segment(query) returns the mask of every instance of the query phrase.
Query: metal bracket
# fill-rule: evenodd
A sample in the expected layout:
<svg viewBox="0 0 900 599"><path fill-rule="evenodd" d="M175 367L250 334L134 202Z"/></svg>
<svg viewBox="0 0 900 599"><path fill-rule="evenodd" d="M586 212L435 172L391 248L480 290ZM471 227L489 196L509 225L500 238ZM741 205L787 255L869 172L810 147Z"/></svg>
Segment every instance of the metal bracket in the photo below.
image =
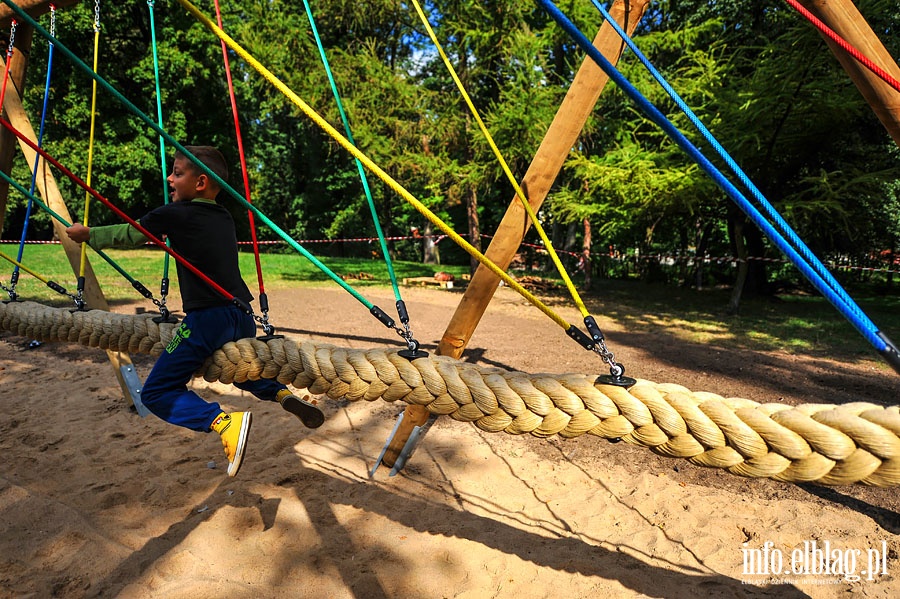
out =
<svg viewBox="0 0 900 599"><path fill-rule="evenodd" d="M391 442L400 426L404 418L404 412L400 412L397 420L381 451L372 468L369 473L369 477L373 478L378 468L382 463L383 458L387 451Z"/></svg>
<svg viewBox="0 0 900 599"><path fill-rule="evenodd" d="M407 461L414 451L419 441L436 420L436 416L430 416L428 420L423 425L414 427L398 456L388 476L394 476L401 471ZM369 477L373 478L398 430L403 421L405 412L401 412L376 461L369 473Z"/></svg>
<svg viewBox="0 0 900 599"><path fill-rule="evenodd" d="M134 405L138 414L142 418L150 414L150 410L142 403L141 396L142 384L132 363L120 366L120 372L125 382Z"/></svg>
<svg viewBox="0 0 900 599"><path fill-rule="evenodd" d="M422 438L436 418L432 416L428 420L423 426L415 426L412 431L403 448L397 458L394 465L390 471L389 476L394 476L400 472L409 458L412 454L417 446L420 439Z"/></svg>

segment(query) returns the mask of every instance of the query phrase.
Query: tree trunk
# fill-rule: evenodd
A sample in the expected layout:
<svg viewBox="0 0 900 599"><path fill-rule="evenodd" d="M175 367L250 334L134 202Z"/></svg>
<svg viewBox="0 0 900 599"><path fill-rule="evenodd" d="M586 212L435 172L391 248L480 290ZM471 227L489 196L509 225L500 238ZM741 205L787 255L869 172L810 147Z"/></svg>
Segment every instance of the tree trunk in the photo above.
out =
<svg viewBox="0 0 900 599"><path fill-rule="evenodd" d="M712 223L708 223L704 227L698 220L699 238L696 246L695 259L695 284L698 291L702 289L703 277L703 265L709 243L709 239L712 228Z"/></svg>
<svg viewBox="0 0 900 599"><path fill-rule="evenodd" d="M566 236L563 248L564 251L572 251L575 245L577 239L576 234L576 229L577 223L573 222L568 225L566 232Z"/></svg>
<svg viewBox="0 0 900 599"><path fill-rule="evenodd" d="M587 291L591 291L592 281L591 276L592 272L591 251L591 223L586 217L583 221L583 236L581 264L584 274L583 290Z"/></svg>
<svg viewBox="0 0 900 599"><path fill-rule="evenodd" d="M554 218L548 236L553 247L556 248L560 248L565 234L562 228L562 224L560 223ZM544 269L546 269L546 260L544 264Z"/></svg>
<svg viewBox="0 0 900 599"><path fill-rule="evenodd" d="M748 272L747 250L744 241L744 228L745 222L743 218L735 218L732 222L730 229L736 257L738 261L738 269L737 276L727 309L728 314L734 314L738 313L741 298L747 278Z"/></svg>
<svg viewBox="0 0 900 599"><path fill-rule="evenodd" d="M744 291L752 296L771 294L767 276L767 266L766 262L759 260L748 261L747 279ZM746 222L742 232L745 245L745 252L748 257L763 257L765 253L765 237L760 229L753 222Z"/></svg>
<svg viewBox="0 0 900 599"><path fill-rule="evenodd" d="M896 242L891 242L891 248L888 254L887 273L886 285L889 290L893 288L895 263L897 255Z"/></svg>
<svg viewBox="0 0 900 599"><path fill-rule="evenodd" d="M466 199L466 206L468 226L469 240L470 244L481 252L480 233L480 229L477 208L478 208L477 193L474 187L470 187ZM470 257L470 265L471 271L473 274L479 265L478 260L474 257Z"/></svg>
<svg viewBox="0 0 900 599"><path fill-rule="evenodd" d="M566 252L571 252L575 245L576 241L576 229L577 223L573 222L565 226L554 226L551 241L553 247L561 261L565 265ZM553 275L557 274L557 268L548 248L543 257L542 272L548 275ZM560 252L565 252L560 256Z"/></svg>

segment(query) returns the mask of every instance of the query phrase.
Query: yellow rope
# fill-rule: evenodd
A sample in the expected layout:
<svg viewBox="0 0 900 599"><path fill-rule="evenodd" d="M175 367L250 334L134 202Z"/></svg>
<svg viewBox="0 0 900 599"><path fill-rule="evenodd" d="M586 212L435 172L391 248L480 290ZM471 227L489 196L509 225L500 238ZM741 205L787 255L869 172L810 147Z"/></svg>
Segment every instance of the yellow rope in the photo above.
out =
<svg viewBox="0 0 900 599"><path fill-rule="evenodd" d="M511 184L516 192L516 196L521 202L557 269L564 281L569 292L583 317L588 317L589 313L557 254L530 204L527 200L524 192L519 185L485 125L465 88L456 73L454 68L442 48L426 16L417 0L411 0L435 47L436 48L494 154Z"/></svg>
<svg viewBox="0 0 900 599"><path fill-rule="evenodd" d="M571 325L563 318L523 287L473 246L466 241L389 175L374 163L353 144L342 135L263 65L187 0L178 0L189 12L240 56L292 102L308 117L365 166L446 235L528 301L564 329L568 330Z"/></svg>
<svg viewBox="0 0 900 599"><path fill-rule="evenodd" d="M88 188L92 186L92 168L95 130L97 95L97 89L98 85L96 79L92 79L92 95L87 172L85 181ZM96 0L95 7L93 58L93 70L96 74L98 67L99 45L100 32L99 15L99 0ZM79 277L85 277L87 257L87 242L82 242L81 247ZM86 189L85 194L85 203L83 219L83 225L88 227L91 194Z"/></svg>
<svg viewBox="0 0 900 599"><path fill-rule="evenodd" d="M0 252L0 256L33 276L42 282L46 284L50 281L34 271L28 268L18 261L2 252Z"/></svg>

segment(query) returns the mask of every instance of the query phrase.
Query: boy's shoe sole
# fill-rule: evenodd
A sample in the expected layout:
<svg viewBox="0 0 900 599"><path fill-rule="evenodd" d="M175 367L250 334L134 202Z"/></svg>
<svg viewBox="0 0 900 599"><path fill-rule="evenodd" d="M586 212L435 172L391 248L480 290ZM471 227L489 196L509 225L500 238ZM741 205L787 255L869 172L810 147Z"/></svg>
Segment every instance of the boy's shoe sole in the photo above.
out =
<svg viewBox="0 0 900 599"><path fill-rule="evenodd" d="M251 420L252 414L249 412L245 412L242 419L238 442L233 461L229 462L227 473L229 477L233 477L237 475L242 463L247 440L251 424Z"/></svg>
<svg viewBox="0 0 900 599"><path fill-rule="evenodd" d="M318 428L325 422L325 414L316 406L293 395L284 398L281 402L282 407L287 411L297 416L307 428Z"/></svg>

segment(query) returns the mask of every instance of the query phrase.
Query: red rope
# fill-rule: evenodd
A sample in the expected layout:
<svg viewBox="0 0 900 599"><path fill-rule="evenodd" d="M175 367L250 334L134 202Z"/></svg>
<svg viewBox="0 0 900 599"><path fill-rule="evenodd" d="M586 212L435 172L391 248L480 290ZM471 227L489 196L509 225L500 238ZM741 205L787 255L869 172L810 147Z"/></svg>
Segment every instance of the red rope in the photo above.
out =
<svg viewBox="0 0 900 599"><path fill-rule="evenodd" d="M860 52L804 7L796 0L785 0L795 9L808 20L823 34L828 37L859 62L884 81L893 87L896 91L900 92L900 82Z"/></svg>
<svg viewBox="0 0 900 599"><path fill-rule="evenodd" d="M251 197L248 173L239 120L236 100L226 42L220 39L231 104L244 185L246 201L251 202ZM248 208L248 216L255 257L260 297L264 298L265 294L257 233L253 211ZM224 29L218 0L215 0L215 5L218 28Z"/></svg>
<svg viewBox="0 0 900 599"><path fill-rule="evenodd" d="M154 243L165 251L177 261L186 267L208 284L217 292L232 301L241 302L241 307L245 308L244 303L215 282L184 258L169 248L164 242L153 235L146 229L107 199L96 191L45 151L15 128L6 119L0 118L0 124L6 128L61 172L89 194L110 208L113 212L138 230Z"/></svg>

